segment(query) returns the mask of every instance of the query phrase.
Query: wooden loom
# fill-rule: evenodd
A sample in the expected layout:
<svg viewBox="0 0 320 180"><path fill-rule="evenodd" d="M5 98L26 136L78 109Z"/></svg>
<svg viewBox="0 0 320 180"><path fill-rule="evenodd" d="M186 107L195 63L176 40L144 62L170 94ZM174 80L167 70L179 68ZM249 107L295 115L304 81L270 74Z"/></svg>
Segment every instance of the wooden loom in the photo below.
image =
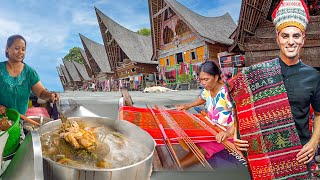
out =
<svg viewBox="0 0 320 180"><path fill-rule="evenodd" d="M201 153L199 154L198 150L194 143L203 142L210 142L215 141L215 135L222 130L222 129L217 126L213 125L205 119L204 115L198 114L191 114L186 111L167 110L162 106L156 106L152 109L149 105L148 108L142 108L134 107L124 106L119 108L119 119L123 119L133 123L145 130L154 138L158 145L165 145L167 148L171 157L176 164L179 169L181 169L178 158L176 156L171 144L187 145L189 148L196 156L203 165L205 167L208 165L205 159ZM222 142L222 143L231 155L235 157L238 160L244 165L246 165L246 161L244 157L241 152L237 150L231 141L226 140Z"/></svg>

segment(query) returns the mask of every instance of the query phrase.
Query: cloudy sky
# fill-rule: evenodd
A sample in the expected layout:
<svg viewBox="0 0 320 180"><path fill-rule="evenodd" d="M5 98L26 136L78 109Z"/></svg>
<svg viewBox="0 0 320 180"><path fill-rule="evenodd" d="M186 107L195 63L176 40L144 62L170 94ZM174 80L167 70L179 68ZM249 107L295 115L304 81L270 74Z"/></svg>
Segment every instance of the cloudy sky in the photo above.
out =
<svg viewBox="0 0 320 180"><path fill-rule="evenodd" d="M0 51L2 54L0 61L5 61L5 46L7 38L11 35L16 34L21 34L27 39L27 53L25 58L25 62L35 69L40 76L42 82L48 90L62 91L62 86L57 73L56 66L62 63L61 58L65 56L72 47L79 47L83 48L79 36L80 33L93 40L102 44L102 40L94 9L94 6L98 8L105 14L123 26L134 31L145 27L150 28L148 8L147 0L51 0L1 0L0 13ZM220 16L228 11L237 23L241 4L241 0L177 0L182 4L196 12L204 16Z"/></svg>

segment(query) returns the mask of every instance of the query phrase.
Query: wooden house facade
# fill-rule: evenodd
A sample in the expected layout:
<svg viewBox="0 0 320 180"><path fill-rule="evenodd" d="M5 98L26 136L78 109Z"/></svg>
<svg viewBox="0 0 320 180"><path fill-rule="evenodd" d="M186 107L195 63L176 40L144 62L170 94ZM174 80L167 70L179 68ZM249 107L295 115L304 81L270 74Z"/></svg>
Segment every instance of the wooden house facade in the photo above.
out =
<svg viewBox="0 0 320 180"><path fill-rule="evenodd" d="M66 90L67 83L68 83L64 74L62 68L63 65L58 66L56 67L59 77L61 83L64 90Z"/></svg>
<svg viewBox="0 0 320 180"><path fill-rule="evenodd" d="M62 71L61 72L63 73L64 77L64 82L65 82L64 86L65 88L63 89L67 90L70 89L70 88L72 85L71 79L69 74L68 74L67 70L65 66L61 64L60 67Z"/></svg>
<svg viewBox="0 0 320 180"><path fill-rule="evenodd" d="M175 0L148 0L150 17L153 51L152 60L159 60L159 68L163 76L170 79L172 75L167 72L173 71L175 76L181 73L188 73L192 74L192 66L196 64L198 65L210 59L218 64L217 53L227 50L234 41L228 38L236 28L236 24L228 13L218 17L204 17L192 11Z"/></svg>
<svg viewBox="0 0 320 180"><path fill-rule="evenodd" d="M267 60L269 60L279 56L279 49L278 45L276 41L276 32L271 17L272 13L280 1L281 0L243 0L241 7L238 25L237 29L234 32L231 37L234 41L233 45L229 48L229 52L239 52L245 54L246 58L246 65L250 65ZM318 68L320 67L320 62L318 59L320 56L320 16L311 15L310 17L311 19L308 25L306 32L306 40L304 46L302 50L302 56L301 58L303 62L311 66ZM307 0L309 4L314 1Z"/></svg>
<svg viewBox="0 0 320 180"><path fill-rule="evenodd" d="M136 80L138 83L142 83L141 80L145 79L145 77L157 72L157 62L151 61L152 53L152 45L151 38L146 36L141 35L126 28L120 25L104 14L100 10L96 8L96 13L99 24L102 37L107 54L110 64L112 70L115 71L119 79L120 80L124 80L131 83L131 86ZM139 76L141 78L136 78Z"/></svg>
<svg viewBox="0 0 320 180"><path fill-rule="evenodd" d="M69 78L70 82L69 80L68 89L71 90L75 90L80 88L81 86L82 88L83 82L80 77L76 69L75 65L71 62L63 59L64 66L65 68L66 74L68 74Z"/></svg>

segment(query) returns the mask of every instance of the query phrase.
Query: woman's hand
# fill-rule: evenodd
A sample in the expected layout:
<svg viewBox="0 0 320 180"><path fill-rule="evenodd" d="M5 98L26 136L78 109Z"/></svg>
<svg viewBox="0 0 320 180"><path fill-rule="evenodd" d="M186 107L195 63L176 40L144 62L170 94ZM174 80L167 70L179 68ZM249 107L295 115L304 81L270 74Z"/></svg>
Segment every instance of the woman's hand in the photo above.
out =
<svg viewBox="0 0 320 180"><path fill-rule="evenodd" d="M190 108L189 105L185 104L183 105L176 105L176 109L180 111L184 110L188 110Z"/></svg>
<svg viewBox="0 0 320 180"><path fill-rule="evenodd" d="M0 114L5 115L6 113L6 107L2 105L0 105Z"/></svg>
<svg viewBox="0 0 320 180"><path fill-rule="evenodd" d="M60 97L59 93L55 92L51 92L51 98L50 98L53 104L55 101L60 101Z"/></svg>
<svg viewBox="0 0 320 180"><path fill-rule="evenodd" d="M244 140L239 140L241 139L234 138L234 144L238 150L243 151L248 151L248 147L249 147L248 141Z"/></svg>
<svg viewBox="0 0 320 180"><path fill-rule="evenodd" d="M225 141L223 140L229 136L229 134L227 132L223 131L219 132L218 135L217 133L215 137L218 143L221 143L223 141Z"/></svg>

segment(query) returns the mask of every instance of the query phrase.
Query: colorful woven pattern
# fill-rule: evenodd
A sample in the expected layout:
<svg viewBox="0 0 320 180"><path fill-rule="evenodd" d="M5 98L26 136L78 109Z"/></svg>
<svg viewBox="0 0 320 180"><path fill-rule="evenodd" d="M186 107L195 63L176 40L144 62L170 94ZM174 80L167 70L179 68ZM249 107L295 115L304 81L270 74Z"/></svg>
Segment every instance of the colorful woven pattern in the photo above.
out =
<svg viewBox="0 0 320 180"><path fill-rule="evenodd" d="M248 150L248 158L251 174L253 179L301 179L308 178L308 174L306 165L300 164L296 161L296 155L302 147L296 129L292 115L290 106L282 79L279 59L272 60L245 68L233 79L229 81L231 95L236 104L238 118L239 128L241 139L248 141L250 146Z"/></svg>
<svg viewBox="0 0 320 180"><path fill-rule="evenodd" d="M163 137L159 128L155 121L153 116L149 109L143 108L123 106L119 109L119 113L120 119L126 120L140 127L149 133L155 140L158 145L164 144L162 139ZM204 129L196 122L182 112L172 110L168 110L168 112L179 125L194 142L206 142L215 141L215 137L211 133ZM173 143L178 143L178 137L174 131L170 128L163 117L158 110L154 109L153 110L163 127L167 135L172 142ZM202 115L195 115L199 118L203 118Z"/></svg>

